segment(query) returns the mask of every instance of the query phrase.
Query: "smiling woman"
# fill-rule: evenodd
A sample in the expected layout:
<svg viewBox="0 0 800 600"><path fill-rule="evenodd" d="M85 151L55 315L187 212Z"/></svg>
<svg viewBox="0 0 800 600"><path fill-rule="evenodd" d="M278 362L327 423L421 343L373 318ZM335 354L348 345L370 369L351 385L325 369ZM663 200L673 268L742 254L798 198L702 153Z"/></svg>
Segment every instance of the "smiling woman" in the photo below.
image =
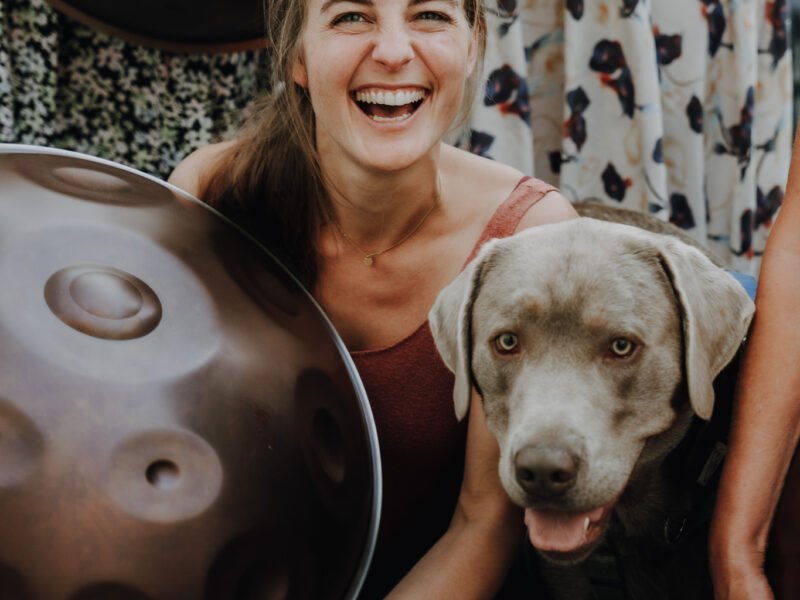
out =
<svg viewBox="0 0 800 600"><path fill-rule="evenodd" d="M350 350L366 390L378 430L384 481L382 516L378 544L362 596L490 598L498 595L524 533L523 515L502 492L497 471L498 447L486 427L477 393L467 423L457 421L453 408L453 377L438 357L426 317L439 291L458 274L486 239L511 235L518 229L576 216L569 203L553 188L509 167L445 145L442 138L463 119L472 100L485 42L485 22L480 0L274 0L268 12L268 35L272 49L273 92L235 140L197 150L176 169L170 180L208 202L249 230L299 277L322 306Z"/></svg>

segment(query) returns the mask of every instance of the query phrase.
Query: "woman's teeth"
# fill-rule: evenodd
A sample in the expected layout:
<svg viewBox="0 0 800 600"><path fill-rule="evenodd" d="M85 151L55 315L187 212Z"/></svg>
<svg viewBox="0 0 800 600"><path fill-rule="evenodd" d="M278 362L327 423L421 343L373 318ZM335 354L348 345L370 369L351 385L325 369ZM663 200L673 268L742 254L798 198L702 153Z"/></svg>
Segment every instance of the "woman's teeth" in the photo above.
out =
<svg viewBox="0 0 800 600"><path fill-rule="evenodd" d="M420 101L426 96L423 90L404 91L406 90L394 91L385 91L365 90L356 93L356 101L369 104L378 104L386 106L401 106Z"/></svg>
<svg viewBox="0 0 800 600"><path fill-rule="evenodd" d="M374 121L379 122L400 122L410 118L428 94L425 90L419 89L394 91L375 89L365 89L355 93L354 98L362 111Z"/></svg>
<svg viewBox="0 0 800 600"><path fill-rule="evenodd" d="M377 115L369 115L374 121L381 122L396 122L403 121L411 117L412 113L409 112L398 116L390 117L385 117Z"/></svg>

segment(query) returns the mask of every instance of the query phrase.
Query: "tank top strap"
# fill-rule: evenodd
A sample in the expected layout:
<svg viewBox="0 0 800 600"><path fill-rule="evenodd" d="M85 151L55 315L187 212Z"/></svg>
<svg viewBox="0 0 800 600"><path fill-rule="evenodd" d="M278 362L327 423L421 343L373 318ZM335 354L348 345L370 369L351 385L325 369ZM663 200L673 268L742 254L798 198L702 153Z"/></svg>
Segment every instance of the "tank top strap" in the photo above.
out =
<svg viewBox="0 0 800 600"><path fill-rule="evenodd" d="M508 237L515 232L522 218L531 207L549 192L558 190L557 188L540 180L525 175L517 184L509 196L496 210L488 222L467 260L467 264L476 256L482 245L490 239Z"/></svg>

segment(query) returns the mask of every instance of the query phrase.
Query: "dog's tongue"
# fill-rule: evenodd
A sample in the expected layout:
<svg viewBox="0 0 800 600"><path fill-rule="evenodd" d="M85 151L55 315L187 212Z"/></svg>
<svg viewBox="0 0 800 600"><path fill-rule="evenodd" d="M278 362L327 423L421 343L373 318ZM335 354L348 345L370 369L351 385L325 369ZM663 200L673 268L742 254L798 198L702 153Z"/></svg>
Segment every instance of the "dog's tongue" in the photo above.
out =
<svg viewBox="0 0 800 600"><path fill-rule="evenodd" d="M562 511L546 510L538 510L529 508L525 509L525 521L532 545L541 551L560 552L573 552L594 540L590 539L596 536L596 528L587 527L587 518L589 525L603 518L604 506L582 513L567 513Z"/></svg>

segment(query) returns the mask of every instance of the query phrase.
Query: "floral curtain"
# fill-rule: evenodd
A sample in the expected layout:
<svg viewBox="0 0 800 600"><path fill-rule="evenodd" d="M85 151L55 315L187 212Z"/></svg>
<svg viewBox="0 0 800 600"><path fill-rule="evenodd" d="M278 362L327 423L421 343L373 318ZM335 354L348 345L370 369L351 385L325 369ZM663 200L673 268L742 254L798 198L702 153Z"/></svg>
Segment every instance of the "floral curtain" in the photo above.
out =
<svg viewBox="0 0 800 600"><path fill-rule="evenodd" d="M479 153L508 163L560 187L573 200L592 198L666 218L710 245L723 260L738 270L755 274L771 222L781 202L791 152L792 126L792 75L788 0L490 0L486 90L477 103L462 144Z"/></svg>
<svg viewBox="0 0 800 600"><path fill-rule="evenodd" d="M76 150L125 164L165 178L186 153L233 133L254 97L267 86L265 52L254 51L213 54L177 54L135 45L90 29L62 15L43 0L0 0L0 142L24 143Z"/></svg>
<svg viewBox="0 0 800 600"><path fill-rule="evenodd" d="M560 187L571 200L594 198L670 219L710 246L732 267L755 274L769 228L782 199L792 139L792 71L787 0L488 0L489 39L485 70L487 81L460 143L475 152L508 163ZM77 150L117 161L165 178L183 156L200 146L233 134L255 96L267 87L265 52L181 55L137 46L87 28L58 13L43 0L0 0L0 142L29 143Z"/></svg>

